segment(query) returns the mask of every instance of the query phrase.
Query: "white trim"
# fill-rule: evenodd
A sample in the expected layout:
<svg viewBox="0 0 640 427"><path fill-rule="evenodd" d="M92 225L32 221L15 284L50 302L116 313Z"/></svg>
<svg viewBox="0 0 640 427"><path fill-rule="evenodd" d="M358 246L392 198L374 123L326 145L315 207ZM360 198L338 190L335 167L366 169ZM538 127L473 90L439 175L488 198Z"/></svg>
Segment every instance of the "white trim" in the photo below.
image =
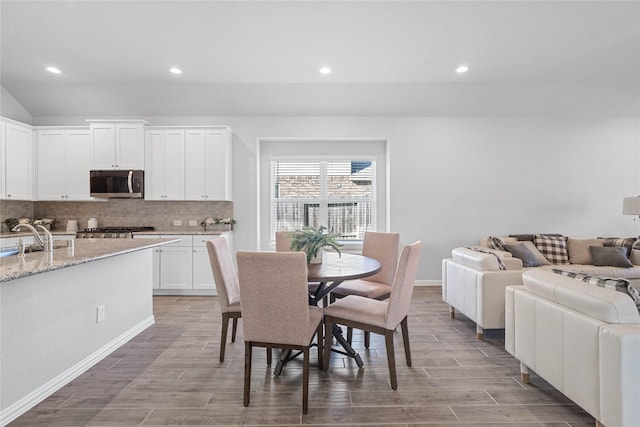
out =
<svg viewBox="0 0 640 427"><path fill-rule="evenodd" d="M147 328L155 323L153 315L131 328L84 359L80 361L54 378L36 389L0 412L0 426L5 426L29 410L61 388L85 372Z"/></svg>
<svg viewBox="0 0 640 427"><path fill-rule="evenodd" d="M415 286L441 286L442 283L441 280L432 279L430 280L416 280L415 282Z"/></svg>

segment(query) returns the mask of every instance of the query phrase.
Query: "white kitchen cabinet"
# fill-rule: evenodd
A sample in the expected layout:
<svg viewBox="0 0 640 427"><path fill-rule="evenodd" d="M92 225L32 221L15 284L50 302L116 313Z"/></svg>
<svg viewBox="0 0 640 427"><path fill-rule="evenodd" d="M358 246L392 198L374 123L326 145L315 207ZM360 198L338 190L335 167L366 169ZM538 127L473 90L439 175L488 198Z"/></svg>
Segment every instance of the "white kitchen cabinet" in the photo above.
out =
<svg viewBox="0 0 640 427"><path fill-rule="evenodd" d="M152 129L145 132L145 200L185 200L185 129Z"/></svg>
<svg viewBox="0 0 640 427"><path fill-rule="evenodd" d="M89 171L91 167L91 136L88 128L80 128L76 129L68 128L42 128L37 131L37 200L85 201L91 200L89 188Z"/></svg>
<svg viewBox="0 0 640 427"><path fill-rule="evenodd" d="M186 129L186 148L185 152L186 164L185 190L186 200L215 201L232 199L231 189L232 133L228 127L215 127L217 128Z"/></svg>
<svg viewBox="0 0 640 427"><path fill-rule="evenodd" d="M34 171L33 142L33 130L31 126L26 125L8 120L4 120L2 156L3 171L4 187L3 198L10 200L33 200Z"/></svg>
<svg viewBox="0 0 640 427"><path fill-rule="evenodd" d="M147 122L134 120L125 122L118 122L98 121L90 120L90 127L93 146L92 169L97 169L144 170L144 124Z"/></svg>
<svg viewBox="0 0 640 427"><path fill-rule="evenodd" d="M226 232L219 235L162 235L134 234L134 238L168 238L181 239L181 241L154 249L154 262L153 283L154 293L162 295L213 295L217 294L214 280L210 265L206 244L207 240L218 238L226 238L232 248L232 232Z"/></svg>

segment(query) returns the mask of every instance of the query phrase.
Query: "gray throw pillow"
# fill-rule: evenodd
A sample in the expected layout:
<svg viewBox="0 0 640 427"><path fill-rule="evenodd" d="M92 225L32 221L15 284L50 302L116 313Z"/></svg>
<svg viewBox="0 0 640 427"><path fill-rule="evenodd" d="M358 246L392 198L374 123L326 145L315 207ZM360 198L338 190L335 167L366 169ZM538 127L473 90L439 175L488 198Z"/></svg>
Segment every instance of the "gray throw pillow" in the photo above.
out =
<svg viewBox="0 0 640 427"><path fill-rule="evenodd" d="M504 245L505 250L509 251L513 256L522 260L523 267L534 267L542 265L533 253L524 245L524 244L520 243L515 245Z"/></svg>
<svg viewBox="0 0 640 427"><path fill-rule="evenodd" d="M604 247L590 246L589 248L593 262L593 265L598 266L626 267L624 268L633 267L633 265L626 256L626 248L622 247Z"/></svg>

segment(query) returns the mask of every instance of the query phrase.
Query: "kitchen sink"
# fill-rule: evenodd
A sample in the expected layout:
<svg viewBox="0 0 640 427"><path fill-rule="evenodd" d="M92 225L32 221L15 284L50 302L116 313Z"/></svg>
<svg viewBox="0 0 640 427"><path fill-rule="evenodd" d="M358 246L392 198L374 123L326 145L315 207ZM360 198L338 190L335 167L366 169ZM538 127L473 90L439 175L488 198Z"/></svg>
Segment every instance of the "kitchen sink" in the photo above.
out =
<svg viewBox="0 0 640 427"><path fill-rule="evenodd" d="M10 247L8 248L0 248L0 258L10 256L16 255L19 251L18 247ZM66 248L73 246L72 240L62 240L56 241L54 243L53 250L57 249ZM25 247L25 254L29 253L38 252L44 252L44 247L37 245L30 245Z"/></svg>
<svg viewBox="0 0 640 427"><path fill-rule="evenodd" d="M0 258L1 258L18 254L18 248L16 247L12 247L10 248L0 248Z"/></svg>

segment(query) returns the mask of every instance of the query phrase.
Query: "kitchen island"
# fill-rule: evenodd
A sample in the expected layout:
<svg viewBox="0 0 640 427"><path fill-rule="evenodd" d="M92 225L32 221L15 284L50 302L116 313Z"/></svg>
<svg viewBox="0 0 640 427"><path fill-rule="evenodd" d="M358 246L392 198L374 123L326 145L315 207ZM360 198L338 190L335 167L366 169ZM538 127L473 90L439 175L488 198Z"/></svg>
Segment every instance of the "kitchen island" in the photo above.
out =
<svg viewBox="0 0 640 427"><path fill-rule="evenodd" d="M145 329L154 323L152 294L153 248L175 242L175 239L77 239L72 247L59 248L51 252L28 253L22 258L15 255L0 259L0 425L5 425L81 374Z"/></svg>

